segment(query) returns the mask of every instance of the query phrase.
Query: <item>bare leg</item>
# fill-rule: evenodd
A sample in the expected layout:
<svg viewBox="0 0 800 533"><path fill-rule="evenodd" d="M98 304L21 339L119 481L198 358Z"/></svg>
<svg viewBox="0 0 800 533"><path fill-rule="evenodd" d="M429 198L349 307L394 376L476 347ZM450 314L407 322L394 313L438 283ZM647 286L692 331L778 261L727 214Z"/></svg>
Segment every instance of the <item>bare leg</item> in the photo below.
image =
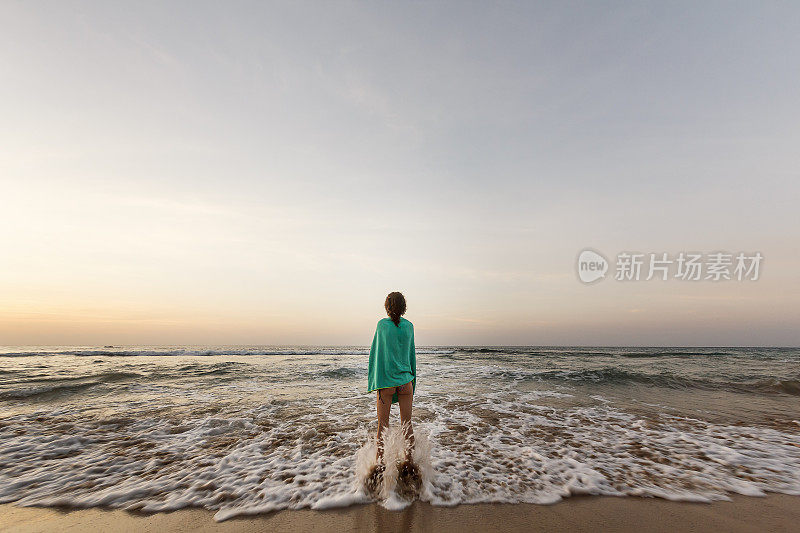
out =
<svg viewBox="0 0 800 533"><path fill-rule="evenodd" d="M407 442L406 459L411 460L414 443L414 439L413 430L411 424L412 407L413 399L413 387L411 381L399 388L398 395L400 410L401 424L405 431L405 441Z"/></svg>
<svg viewBox="0 0 800 533"><path fill-rule="evenodd" d="M383 437L382 433L384 429L388 427L390 414L391 402L394 388L387 388L377 390L377 416L378 420L377 439L377 451L376 462L380 465L383 461Z"/></svg>

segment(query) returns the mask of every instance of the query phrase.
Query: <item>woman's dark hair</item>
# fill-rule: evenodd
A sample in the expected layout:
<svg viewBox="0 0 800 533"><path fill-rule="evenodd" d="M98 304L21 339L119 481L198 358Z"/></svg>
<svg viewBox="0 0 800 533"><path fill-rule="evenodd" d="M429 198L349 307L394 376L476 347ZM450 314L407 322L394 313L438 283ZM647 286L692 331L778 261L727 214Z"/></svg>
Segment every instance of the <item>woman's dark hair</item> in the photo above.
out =
<svg viewBox="0 0 800 533"><path fill-rule="evenodd" d="M406 311L406 302L402 293L398 292L390 292L386 298L385 303L385 309L390 318L396 326L399 326L400 318Z"/></svg>

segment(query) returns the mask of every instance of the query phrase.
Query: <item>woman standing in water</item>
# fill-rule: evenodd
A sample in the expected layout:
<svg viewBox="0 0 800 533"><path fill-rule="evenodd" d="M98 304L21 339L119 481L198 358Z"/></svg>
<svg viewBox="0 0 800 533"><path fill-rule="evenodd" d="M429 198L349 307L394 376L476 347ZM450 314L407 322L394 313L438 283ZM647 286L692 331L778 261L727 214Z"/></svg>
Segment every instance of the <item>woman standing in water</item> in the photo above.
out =
<svg viewBox="0 0 800 533"><path fill-rule="evenodd" d="M401 478L409 474L408 470L416 470L411 459L414 441L413 431L411 425L412 404L416 383L416 363L413 324L401 316L406 312L406 300L400 292L391 292L386 298L384 306L389 318L379 320L370 350L368 380L368 392L377 391L377 419L378 417L376 467L371 476L374 485L384 470L383 459L383 434L389 423L391 405L399 402L401 425L403 429L406 442L406 461L397 467Z"/></svg>

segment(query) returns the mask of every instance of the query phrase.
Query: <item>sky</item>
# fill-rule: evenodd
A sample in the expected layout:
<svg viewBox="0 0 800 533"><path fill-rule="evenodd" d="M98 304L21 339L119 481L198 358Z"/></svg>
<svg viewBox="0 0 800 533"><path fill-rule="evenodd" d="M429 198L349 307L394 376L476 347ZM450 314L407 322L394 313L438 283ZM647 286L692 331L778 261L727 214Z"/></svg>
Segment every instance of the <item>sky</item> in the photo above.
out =
<svg viewBox="0 0 800 533"><path fill-rule="evenodd" d="M48 2L3 0L0 8L0 344L369 344L389 291L404 292L418 345L571 345L800 346L800 98L800 5L793 2ZM612 261L623 251L677 255L680 251L760 253L764 256L758 281L616 281L612 271L599 283L582 284L576 274L576 257L585 247L599 251Z"/></svg>

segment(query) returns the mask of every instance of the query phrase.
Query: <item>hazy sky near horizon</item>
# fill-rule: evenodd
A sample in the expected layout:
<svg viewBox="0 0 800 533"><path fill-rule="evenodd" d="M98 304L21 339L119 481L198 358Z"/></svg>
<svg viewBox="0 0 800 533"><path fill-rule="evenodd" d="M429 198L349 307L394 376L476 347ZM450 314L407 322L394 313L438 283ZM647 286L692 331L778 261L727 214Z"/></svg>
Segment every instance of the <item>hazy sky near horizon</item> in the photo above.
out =
<svg viewBox="0 0 800 533"><path fill-rule="evenodd" d="M800 4L789 2L427 2L20 2L0 1L0 344L169 343L368 344L387 291L402 290L421 344L800 345L800 97ZM575 256L589 246L613 258L618 252L759 251L765 256L758 282L603 281L587 287L575 277Z"/></svg>

